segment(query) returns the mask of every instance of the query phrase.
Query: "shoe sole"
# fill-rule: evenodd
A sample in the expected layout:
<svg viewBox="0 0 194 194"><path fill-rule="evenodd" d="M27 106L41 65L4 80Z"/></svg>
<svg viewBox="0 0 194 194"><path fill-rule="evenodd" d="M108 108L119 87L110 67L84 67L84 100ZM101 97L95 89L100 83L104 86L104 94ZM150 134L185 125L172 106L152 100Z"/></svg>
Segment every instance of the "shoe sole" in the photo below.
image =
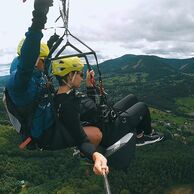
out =
<svg viewBox="0 0 194 194"><path fill-rule="evenodd" d="M158 137L158 139L152 141L148 141L140 144L136 144L136 147L138 147L146 145L155 143L160 141L165 137Z"/></svg>

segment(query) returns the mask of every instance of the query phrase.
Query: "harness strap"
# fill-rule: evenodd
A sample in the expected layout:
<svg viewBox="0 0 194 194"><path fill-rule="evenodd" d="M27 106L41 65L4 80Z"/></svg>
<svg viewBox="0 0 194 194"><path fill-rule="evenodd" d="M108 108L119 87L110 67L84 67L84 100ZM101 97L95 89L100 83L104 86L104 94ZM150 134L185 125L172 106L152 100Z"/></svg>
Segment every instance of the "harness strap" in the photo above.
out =
<svg viewBox="0 0 194 194"><path fill-rule="evenodd" d="M31 137L27 137L19 146L20 149L24 149L32 140L32 138Z"/></svg>

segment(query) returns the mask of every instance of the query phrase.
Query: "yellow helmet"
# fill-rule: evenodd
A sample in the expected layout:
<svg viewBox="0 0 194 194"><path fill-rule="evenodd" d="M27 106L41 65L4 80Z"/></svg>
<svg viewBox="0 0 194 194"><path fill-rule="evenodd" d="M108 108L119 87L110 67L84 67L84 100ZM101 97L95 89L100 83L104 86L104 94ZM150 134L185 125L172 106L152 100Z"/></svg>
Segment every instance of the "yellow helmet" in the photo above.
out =
<svg viewBox="0 0 194 194"><path fill-rule="evenodd" d="M42 42L41 41L40 49L40 53L39 57L43 59L48 56L49 52L49 48L46 43ZM25 39L23 38L19 43L17 49L17 54L20 55L21 54L21 50L23 43Z"/></svg>
<svg viewBox="0 0 194 194"><path fill-rule="evenodd" d="M80 58L76 57L68 57L70 58L65 58L54 60L52 63L52 71L53 75L60 76L62 77L73 71L81 71L83 69L84 65L81 61Z"/></svg>

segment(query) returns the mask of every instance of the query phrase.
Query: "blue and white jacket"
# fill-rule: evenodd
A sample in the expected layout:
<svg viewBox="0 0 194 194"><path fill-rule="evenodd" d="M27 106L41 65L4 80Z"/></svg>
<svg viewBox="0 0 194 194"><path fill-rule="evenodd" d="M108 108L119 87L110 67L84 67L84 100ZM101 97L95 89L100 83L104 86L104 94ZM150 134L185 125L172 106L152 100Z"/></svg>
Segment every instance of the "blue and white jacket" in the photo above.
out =
<svg viewBox="0 0 194 194"><path fill-rule="evenodd" d="M48 128L53 124L54 120L53 113L51 110L51 105L47 98L45 97L47 93L46 90L44 76L43 72L38 70L34 67L36 63L39 56L40 50L40 43L43 36L42 32L39 30L33 30L29 28L25 35L26 37L22 47L20 56L16 57L11 64L10 71L10 76L8 81L6 85L9 95L14 103L19 109L30 104L38 97L40 97L38 106L35 112L31 128L31 133L32 137L38 138L44 130Z"/></svg>

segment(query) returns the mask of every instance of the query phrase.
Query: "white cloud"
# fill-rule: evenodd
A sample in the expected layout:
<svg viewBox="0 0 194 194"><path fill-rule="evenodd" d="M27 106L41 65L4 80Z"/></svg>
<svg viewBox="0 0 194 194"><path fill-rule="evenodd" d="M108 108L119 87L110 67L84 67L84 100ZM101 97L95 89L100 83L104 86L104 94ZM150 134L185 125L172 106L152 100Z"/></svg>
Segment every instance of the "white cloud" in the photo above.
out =
<svg viewBox="0 0 194 194"><path fill-rule="evenodd" d="M107 59L121 56L122 55L130 53L137 54L152 54L167 57L173 57L184 58L193 56L194 46L194 38L193 34L194 28L194 7L193 0L187 0L183 1L177 0L122 0L78 0L70 0L70 8L69 27L71 32L97 51L97 53L101 59ZM0 35L0 39L1 43L0 48L16 48L18 42L31 23L31 14L33 7L33 0L28 0L24 5L21 1L5 0L0 9L1 26ZM50 9L47 26L62 26L62 21L54 25L54 21L58 16L58 2L55 0L55 6ZM47 40L49 36L53 33L53 30L46 30L44 39ZM61 29L56 31L61 34Z"/></svg>

